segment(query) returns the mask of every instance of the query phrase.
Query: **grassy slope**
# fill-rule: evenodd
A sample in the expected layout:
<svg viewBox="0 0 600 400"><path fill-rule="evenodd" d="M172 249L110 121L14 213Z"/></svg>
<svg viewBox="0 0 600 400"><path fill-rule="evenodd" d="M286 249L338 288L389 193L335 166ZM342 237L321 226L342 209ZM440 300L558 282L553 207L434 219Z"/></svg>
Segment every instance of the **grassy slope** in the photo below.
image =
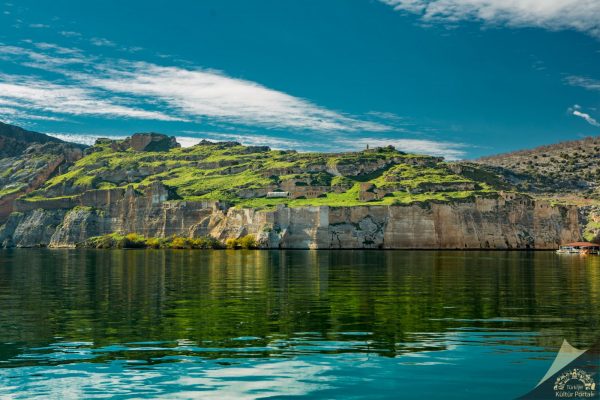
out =
<svg viewBox="0 0 600 400"><path fill-rule="evenodd" d="M420 185L431 184L447 185L476 182L471 178L453 173L444 162L432 157L407 154L388 148L352 153L299 153L291 151L275 151L225 143L207 144L161 152L114 151L107 143L94 146L92 152L77 162L66 172L51 179L41 188L29 196L31 200L75 195L89 189L105 189L132 185L136 187L146 185L158 180L173 188L179 198L188 200L201 199L216 199L247 207L269 207L284 203L291 206L312 205L346 206L351 205L407 203L418 201L447 201L494 192L494 188L485 182L478 182L477 190L452 190L418 191ZM301 180L305 186L328 186L332 188L324 197L309 199L268 199L264 197L243 198L243 190L250 189L276 188L288 179ZM361 202L358 198L360 182L371 182L380 188L391 187L402 188L377 201ZM343 186L344 192L334 193L333 186ZM356 174L363 166L371 166L366 173ZM335 174L336 168L343 172L344 177Z"/></svg>

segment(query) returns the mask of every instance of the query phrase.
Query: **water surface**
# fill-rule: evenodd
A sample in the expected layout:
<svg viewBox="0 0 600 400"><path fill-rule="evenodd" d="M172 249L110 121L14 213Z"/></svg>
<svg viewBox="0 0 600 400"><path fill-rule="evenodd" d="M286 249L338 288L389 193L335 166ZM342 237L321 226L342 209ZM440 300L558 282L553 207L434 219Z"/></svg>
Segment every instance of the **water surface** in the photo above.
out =
<svg viewBox="0 0 600 400"><path fill-rule="evenodd" d="M32 399L109 398L305 398L511 399L530 391L545 374L564 338L584 350L598 339L600 328L600 257L558 256L550 252L360 251L310 251L14 250L0 252L0 398Z"/></svg>

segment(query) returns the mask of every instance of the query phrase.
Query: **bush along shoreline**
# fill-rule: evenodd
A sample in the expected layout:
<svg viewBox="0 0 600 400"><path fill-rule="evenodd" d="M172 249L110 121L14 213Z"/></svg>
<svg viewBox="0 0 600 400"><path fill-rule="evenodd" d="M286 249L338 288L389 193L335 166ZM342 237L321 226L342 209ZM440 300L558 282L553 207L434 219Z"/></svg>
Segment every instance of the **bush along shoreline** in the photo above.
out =
<svg viewBox="0 0 600 400"><path fill-rule="evenodd" d="M208 236L204 237L192 238L177 236L173 236L165 238L146 237L135 233L121 234L113 233L105 235L93 237L83 242L77 244L77 248L114 249L198 249L202 250L213 249L258 249L258 244L253 235L247 235L243 237L235 239L231 238L224 243L214 238Z"/></svg>

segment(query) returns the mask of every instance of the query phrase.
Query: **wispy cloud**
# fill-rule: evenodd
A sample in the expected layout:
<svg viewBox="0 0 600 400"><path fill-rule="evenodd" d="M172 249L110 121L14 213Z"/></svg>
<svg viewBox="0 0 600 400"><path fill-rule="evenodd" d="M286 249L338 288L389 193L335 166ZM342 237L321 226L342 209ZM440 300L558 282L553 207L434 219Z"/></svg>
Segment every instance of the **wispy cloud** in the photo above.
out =
<svg viewBox="0 0 600 400"><path fill-rule="evenodd" d="M600 123L598 123L598 121L589 115L589 114L578 111L573 111L573 115L579 117L583 119L591 125L598 127L600 127Z"/></svg>
<svg viewBox="0 0 600 400"><path fill-rule="evenodd" d="M20 61L20 65L51 70L59 66L63 66L71 64L82 64L88 61L77 49L69 49L46 43L38 43L34 44L35 49L26 48L18 46L11 46L0 43L0 60L9 61Z"/></svg>
<svg viewBox="0 0 600 400"><path fill-rule="evenodd" d="M437 155L452 159L463 158L468 146L464 144L418 138L384 138L389 131L408 133L408 121L394 113L370 112L362 117L347 114L320 106L308 100L266 87L258 83L229 76L222 72L195 67L167 66L146 62L102 58L86 54L80 49L63 47L50 43L27 42L28 46L9 46L0 44L0 58L61 76L51 82L38 76L0 74L0 106L10 110L11 118L26 116L45 118L62 118L66 116L97 116L202 123L236 129L237 134L186 130L177 139L185 146L192 145L203 139L214 140L235 140L247 145L268 145L274 148L307 151L337 151L360 150L368 145L372 147L392 145L402 151ZM91 144L99 135L54 133L63 139ZM301 134L303 138L251 133L256 127L279 130L284 129L292 135ZM239 134L245 127L250 128L249 134Z"/></svg>
<svg viewBox="0 0 600 400"><path fill-rule="evenodd" d="M453 23L463 20L476 20L491 24L515 27L535 27L553 30L569 29L579 31L600 38L600 2L596 0L379 0L391 6L396 10L417 14L425 21Z"/></svg>
<svg viewBox="0 0 600 400"><path fill-rule="evenodd" d="M62 119L58 117L50 116L38 115L30 113L14 108L10 107L6 107L0 106L0 121L7 123L13 123L19 119L35 120L52 121L61 121Z"/></svg>
<svg viewBox="0 0 600 400"><path fill-rule="evenodd" d="M92 38L91 40L90 38L90 43L96 46L103 47L115 47L116 45L115 43L107 39L103 38Z"/></svg>
<svg viewBox="0 0 600 400"><path fill-rule="evenodd" d="M585 89L595 91L600 91L600 80L596 80L591 78L578 76L568 76L565 80L567 84L573 86L585 88Z"/></svg>
<svg viewBox="0 0 600 400"><path fill-rule="evenodd" d="M85 55L78 49L69 49L46 43L30 43L35 49L15 46L0 45L0 55L3 59L63 75L72 93L76 87L88 98L102 99L102 106L110 110L106 115L126 115L133 118L156 118L162 120L174 120L213 121L277 129L288 129L325 132L342 131L388 131L393 129L390 125L356 117L322 107L307 100L268 88L255 82L231 77L221 72L207 69L164 66L146 62L135 62L119 59L103 59ZM37 80L11 77L5 74L0 81L19 80L18 88L5 86L11 91L0 95L5 98L23 92L27 84L31 82L32 90L40 91L42 87ZM61 103L45 108L52 112L81 113L81 107L73 110L69 103ZM141 104L160 109L156 111L137 110ZM115 104L114 96L119 97L119 103ZM100 110L100 104L95 109Z"/></svg>
<svg viewBox="0 0 600 400"><path fill-rule="evenodd" d="M600 127L600 123L594 118L589 114L583 111L582 110L581 106L576 104L572 107L569 108L568 111L571 115L581 118L591 125L596 127Z"/></svg>
<svg viewBox="0 0 600 400"><path fill-rule="evenodd" d="M10 105L16 106L15 110L22 109L61 114L121 117L169 121L182 120L179 118L170 116L157 111L150 111L116 103L99 97L97 93L81 87L57 84L31 77L0 74L0 102ZM22 113L25 118L28 114Z"/></svg>
<svg viewBox="0 0 600 400"><path fill-rule="evenodd" d="M82 36L79 32L71 31L60 31L59 34L65 37L78 37Z"/></svg>
<svg viewBox="0 0 600 400"><path fill-rule="evenodd" d="M118 93L136 96L142 96L161 101L171 109L189 117L207 117L229 122L263 126L269 128L289 128L322 131L351 131L362 130L375 131L390 130L387 126L350 117L318 106L306 100L267 88L255 82L233 78L216 71L175 67L166 67L144 62L121 62L112 66L105 66L104 73L77 77L86 85Z"/></svg>

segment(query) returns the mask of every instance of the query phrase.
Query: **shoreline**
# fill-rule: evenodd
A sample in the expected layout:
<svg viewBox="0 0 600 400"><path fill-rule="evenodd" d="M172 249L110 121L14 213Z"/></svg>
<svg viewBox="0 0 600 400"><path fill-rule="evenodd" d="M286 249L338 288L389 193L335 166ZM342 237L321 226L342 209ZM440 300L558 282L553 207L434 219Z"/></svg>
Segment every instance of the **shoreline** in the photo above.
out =
<svg viewBox="0 0 600 400"><path fill-rule="evenodd" d="M0 251L25 250L47 250L56 251L79 250L112 251L189 251L197 252L210 251L226 251L230 252L249 251L316 251L320 252L343 251L391 252L392 251L416 251L420 252L433 251L464 252L539 252L555 252L559 249L522 249L509 248L505 249L499 248L424 248L386 248L382 249L368 248L320 248L316 249L302 248L261 248L239 249L216 248L214 249L174 248L102 248L75 246L71 247L55 247L39 246L37 247L22 247L0 248ZM581 255L576 253L564 254L567 255Z"/></svg>

